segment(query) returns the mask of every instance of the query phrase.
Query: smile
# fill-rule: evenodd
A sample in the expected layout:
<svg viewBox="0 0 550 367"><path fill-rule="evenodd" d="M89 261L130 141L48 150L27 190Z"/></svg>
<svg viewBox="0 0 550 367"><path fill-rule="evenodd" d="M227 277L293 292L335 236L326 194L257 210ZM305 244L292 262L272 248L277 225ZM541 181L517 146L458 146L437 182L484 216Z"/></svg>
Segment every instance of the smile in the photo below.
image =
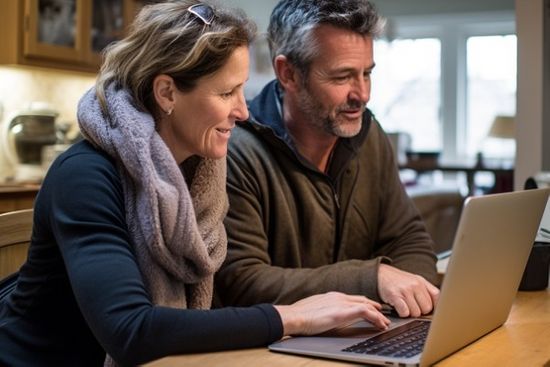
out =
<svg viewBox="0 0 550 367"><path fill-rule="evenodd" d="M219 136L223 137L223 138L227 139L230 137L232 128L226 129L228 128L217 128L215 129Z"/></svg>
<svg viewBox="0 0 550 367"><path fill-rule="evenodd" d="M359 110L353 110L341 111L341 113L342 113L349 118L354 119L359 118L362 116L363 112L360 108Z"/></svg>

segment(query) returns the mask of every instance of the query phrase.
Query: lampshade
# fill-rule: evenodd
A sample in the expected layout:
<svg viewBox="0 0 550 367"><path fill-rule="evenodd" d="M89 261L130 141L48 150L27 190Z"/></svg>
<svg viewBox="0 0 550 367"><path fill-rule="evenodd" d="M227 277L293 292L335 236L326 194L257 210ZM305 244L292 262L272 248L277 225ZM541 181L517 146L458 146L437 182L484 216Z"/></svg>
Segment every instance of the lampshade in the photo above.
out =
<svg viewBox="0 0 550 367"><path fill-rule="evenodd" d="M514 118L515 117L511 116L497 115L494 120L489 131L488 136L491 137L505 139L512 139L515 137Z"/></svg>

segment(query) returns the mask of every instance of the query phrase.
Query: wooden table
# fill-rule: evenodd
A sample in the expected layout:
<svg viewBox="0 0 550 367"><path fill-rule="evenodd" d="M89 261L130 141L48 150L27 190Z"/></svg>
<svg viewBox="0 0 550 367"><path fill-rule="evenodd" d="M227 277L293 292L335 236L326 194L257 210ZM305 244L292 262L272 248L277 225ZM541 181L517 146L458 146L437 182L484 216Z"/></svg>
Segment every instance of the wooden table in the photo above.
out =
<svg viewBox="0 0 550 367"><path fill-rule="evenodd" d="M550 367L550 289L543 291L518 293L507 322L501 327L489 334L436 364L441 367L462 366L541 366ZM263 348L235 351L195 354L163 358L146 365L150 367L175 367L179 366L194 367L216 367L249 366L276 367L286 366L299 367L343 367L358 366L358 364L282 354L271 352Z"/></svg>
<svg viewBox="0 0 550 367"><path fill-rule="evenodd" d="M450 172L456 173L461 172L465 172L468 188L468 192L467 196L474 195L476 191L475 176L478 172L489 172L493 174L495 179L493 187L491 187L487 193L496 193L513 191L514 177L514 169L512 168L493 167L447 164L442 164L436 163L432 165L420 165L413 163L407 163L407 164L399 166L400 169L411 169L417 172L418 174L431 173L435 171Z"/></svg>

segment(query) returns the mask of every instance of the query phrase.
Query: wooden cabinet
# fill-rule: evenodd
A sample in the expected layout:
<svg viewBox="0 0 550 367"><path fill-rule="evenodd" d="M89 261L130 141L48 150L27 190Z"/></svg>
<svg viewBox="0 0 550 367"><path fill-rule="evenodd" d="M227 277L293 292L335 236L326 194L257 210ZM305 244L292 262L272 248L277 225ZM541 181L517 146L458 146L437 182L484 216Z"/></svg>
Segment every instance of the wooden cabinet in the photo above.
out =
<svg viewBox="0 0 550 367"><path fill-rule="evenodd" d="M0 16L0 32L2 39L0 46L0 63L84 71L97 72L101 62L100 52L108 44L122 37L128 25L134 17L137 6L135 0L2 0Z"/></svg>
<svg viewBox="0 0 550 367"><path fill-rule="evenodd" d="M17 210L33 208L35 198L39 189L39 185L8 185L0 184L0 214L6 212Z"/></svg>

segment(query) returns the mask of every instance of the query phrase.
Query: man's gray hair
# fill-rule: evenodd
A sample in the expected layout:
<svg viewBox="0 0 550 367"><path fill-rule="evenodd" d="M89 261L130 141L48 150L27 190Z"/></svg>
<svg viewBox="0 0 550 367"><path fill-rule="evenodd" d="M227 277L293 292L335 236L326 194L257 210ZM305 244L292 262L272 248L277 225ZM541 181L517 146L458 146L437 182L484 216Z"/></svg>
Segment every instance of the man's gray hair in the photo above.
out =
<svg viewBox="0 0 550 367"><path fill-rule="evenodd" d="M320 25L330 25L355 32L364 36L376 37L380 35L384 25L384 21L378 14L373 4L366 0L281 0L273 10L268 28L268 35L271 57L273 62L277 55L285 55L291 63L306 75L317 50L316 44L313 38L313 32Z"/></svg>

